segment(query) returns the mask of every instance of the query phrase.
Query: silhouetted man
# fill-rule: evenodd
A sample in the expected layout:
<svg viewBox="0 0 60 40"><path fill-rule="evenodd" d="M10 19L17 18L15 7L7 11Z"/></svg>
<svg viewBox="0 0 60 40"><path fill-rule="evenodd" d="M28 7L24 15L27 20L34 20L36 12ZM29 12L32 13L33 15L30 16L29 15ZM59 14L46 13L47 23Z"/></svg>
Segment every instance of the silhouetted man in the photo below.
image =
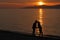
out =
<svg viewBox="0 0 60 40"><path fill-rule="evenodd" d="M33 35L35 35L35 31L37 20L33 23L33 28L32 26L33 31Z"/></svg>

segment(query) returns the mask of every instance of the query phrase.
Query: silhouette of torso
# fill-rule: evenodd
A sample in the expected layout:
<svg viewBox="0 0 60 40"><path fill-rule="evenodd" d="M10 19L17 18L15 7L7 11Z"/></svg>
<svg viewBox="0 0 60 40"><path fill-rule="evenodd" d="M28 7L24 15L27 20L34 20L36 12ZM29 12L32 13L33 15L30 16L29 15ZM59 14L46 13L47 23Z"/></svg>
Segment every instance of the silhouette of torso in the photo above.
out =
<svg viewBox="0 0 60 40"><path fill-rule="evenodd" d="M42 32L42 28L40 22L38 22L38 26L40 33Z"/></svg>
<svg viewBox="0 0 60 40"><path fill-rule="evenodd" d="M35 22L34 24L33 22L33 27L31 28L35 29L36 27L37 22Z"/></svg>

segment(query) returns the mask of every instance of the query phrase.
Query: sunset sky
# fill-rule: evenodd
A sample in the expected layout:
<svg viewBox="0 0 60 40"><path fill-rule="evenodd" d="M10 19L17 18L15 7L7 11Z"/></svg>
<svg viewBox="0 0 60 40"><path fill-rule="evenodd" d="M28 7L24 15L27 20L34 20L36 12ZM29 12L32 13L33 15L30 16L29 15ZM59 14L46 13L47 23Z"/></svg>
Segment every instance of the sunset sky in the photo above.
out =
<svg viewBox="0 0 60 40"><path fill-rule="evenodd" d="M6 6L11 7L12 6L13 7L17 7L26 6L30 6L37 5L37 2L41 2L41 1L45 3L45 5L53 5L60 4L60 0L0 0L0 7L3 7L1 6L6 7Z"/></svg>

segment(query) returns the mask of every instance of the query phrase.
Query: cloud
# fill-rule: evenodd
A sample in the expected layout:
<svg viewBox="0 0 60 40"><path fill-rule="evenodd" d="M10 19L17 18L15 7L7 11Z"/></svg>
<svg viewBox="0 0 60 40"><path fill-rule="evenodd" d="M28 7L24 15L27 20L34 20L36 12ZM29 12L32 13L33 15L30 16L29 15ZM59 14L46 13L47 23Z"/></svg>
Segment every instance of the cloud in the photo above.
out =
<svg viewBox="0 0 60 40"><path fill-rule="evenodd" d="M0 2L37 2L37 0L0 0Z"/></svg>
<svg viewBox="0 0 60 40"><path fill-rule="evenodd" d="M60 0L42 0L45 2L60 2Z"/></svg>
<svg viewBox="0 0 60 40"><path fill-rule="evenodd" d="M20 2L18 3L23 2L36 2L40 1L49 2L60 2L60 0L0 0L0 2Z"/></svg>

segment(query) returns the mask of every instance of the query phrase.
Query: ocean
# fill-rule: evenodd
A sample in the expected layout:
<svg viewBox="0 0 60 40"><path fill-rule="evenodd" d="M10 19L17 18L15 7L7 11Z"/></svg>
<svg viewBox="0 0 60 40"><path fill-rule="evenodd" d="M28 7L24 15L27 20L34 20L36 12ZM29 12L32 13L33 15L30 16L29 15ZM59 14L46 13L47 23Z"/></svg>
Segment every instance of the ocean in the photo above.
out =
<svg viewBox="0 0 60 40"><path fill-rule="evenodd" d="M45 35L56 35L60 36L60 9L19 9L15 8L17 9L0 9L0 30L4 30L13 31L27 33L32 33L32 26L35 20L39 20L41 24L44 36Z"/></svg>

